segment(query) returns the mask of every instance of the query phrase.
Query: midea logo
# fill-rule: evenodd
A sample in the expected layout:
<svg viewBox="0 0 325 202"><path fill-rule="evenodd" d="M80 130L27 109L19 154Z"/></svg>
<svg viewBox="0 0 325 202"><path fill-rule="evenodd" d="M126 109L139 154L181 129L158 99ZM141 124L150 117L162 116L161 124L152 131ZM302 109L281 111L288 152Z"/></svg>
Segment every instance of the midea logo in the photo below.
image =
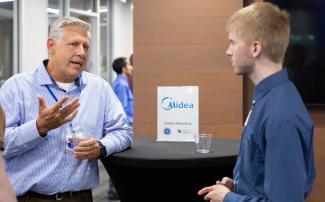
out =
<svg viewBox="0 0 325 202"><path fill-rule="evenodd" d="M161 102L162 108L166 110L179 109L193 109L194 107L193 103L186 103L182 101L182 102L172 100L174 99L170 97L164 97Z"/></svg>

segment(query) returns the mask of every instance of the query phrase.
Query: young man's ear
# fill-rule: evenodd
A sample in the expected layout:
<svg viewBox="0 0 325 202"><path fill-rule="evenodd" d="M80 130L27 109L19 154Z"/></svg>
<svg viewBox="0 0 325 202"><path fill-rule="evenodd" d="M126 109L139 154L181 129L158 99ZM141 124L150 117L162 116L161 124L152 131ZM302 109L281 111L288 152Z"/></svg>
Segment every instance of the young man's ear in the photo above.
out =
<svg viewBox="0 0 325 202"><path fill-rule="evenodd" d="M251 46L251 52L253 57L256 58L261 54L262 48L262 44L258 41L254 41Z"/></svg>

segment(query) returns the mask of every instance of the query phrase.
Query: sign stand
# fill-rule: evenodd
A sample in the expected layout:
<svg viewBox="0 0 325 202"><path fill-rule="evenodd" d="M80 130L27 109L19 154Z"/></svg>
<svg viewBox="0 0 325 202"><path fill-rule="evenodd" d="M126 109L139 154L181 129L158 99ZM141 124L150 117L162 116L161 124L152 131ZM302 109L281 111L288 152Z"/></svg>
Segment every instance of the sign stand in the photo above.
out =
<svg viewBox="0 0 325 202"><path fill-rule="evenodd" d="M157 141L194 142L194 135L198 134L199 113L199 101L198 97L199 93L199 86L178 86L176 87L157 87Z"/></svg>

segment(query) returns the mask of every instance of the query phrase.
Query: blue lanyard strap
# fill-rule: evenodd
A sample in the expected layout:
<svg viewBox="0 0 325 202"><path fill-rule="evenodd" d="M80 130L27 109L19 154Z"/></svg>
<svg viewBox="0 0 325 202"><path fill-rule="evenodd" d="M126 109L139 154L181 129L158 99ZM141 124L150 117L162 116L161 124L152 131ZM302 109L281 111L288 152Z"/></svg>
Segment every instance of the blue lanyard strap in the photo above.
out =
<svg viewBox="0 0 325 202"><path fill-rule="evenodd" d="M49 85L45 85L45 86L52 97L57 103L58 101L58 100L54 93L53 92L50 88ZM70 129L73 133L74 131L72 128L72 121L69 122ZM62 107L61 105L60 108Z"/></svg>
<svg viewBox="0 0 325 202"><path fill-rule="evenodd" d="M45 86L51 95L53 99L57 102L58 102L58 100L54 93L53 92L50 88L49 85L45 85Z"/></svg>

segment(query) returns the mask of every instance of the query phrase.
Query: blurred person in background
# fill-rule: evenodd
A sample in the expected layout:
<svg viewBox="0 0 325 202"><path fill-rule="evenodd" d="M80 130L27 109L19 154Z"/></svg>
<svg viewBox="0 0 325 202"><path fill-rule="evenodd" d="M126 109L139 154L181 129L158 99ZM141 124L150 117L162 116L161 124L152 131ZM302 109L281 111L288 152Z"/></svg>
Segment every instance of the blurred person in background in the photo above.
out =
<svg viewBox="0 0 325 202"><path fill-rule="evenodd" d="M117 76L112 85L113 89L120 101L127 116L128 123L131 127L133 123L133 95L132 91L130 87L130 81L132 86L132 79L133 67L127 59L127 58L123 57L119 57L114 60L112 64L113 70L116 72ZM109 200L119 200L119 198L113 183L111 179L109 179L109 181L108 196ZM131 60L133 63L133 55L131 55Z"/></svg>
<svg viewBox="0 0 325 202"><path fill-rule="evenodd" d="M123 107L128 119L128 122L131 126L133 122L133 95L130 86L129 87L128 77L132 76L133 71L133 67L125 57L119 57L121 58L116 58L113 62L112 67L113 65L113 70L116 72L117 76L112 85L113 89L120 101Z"/></svg>

